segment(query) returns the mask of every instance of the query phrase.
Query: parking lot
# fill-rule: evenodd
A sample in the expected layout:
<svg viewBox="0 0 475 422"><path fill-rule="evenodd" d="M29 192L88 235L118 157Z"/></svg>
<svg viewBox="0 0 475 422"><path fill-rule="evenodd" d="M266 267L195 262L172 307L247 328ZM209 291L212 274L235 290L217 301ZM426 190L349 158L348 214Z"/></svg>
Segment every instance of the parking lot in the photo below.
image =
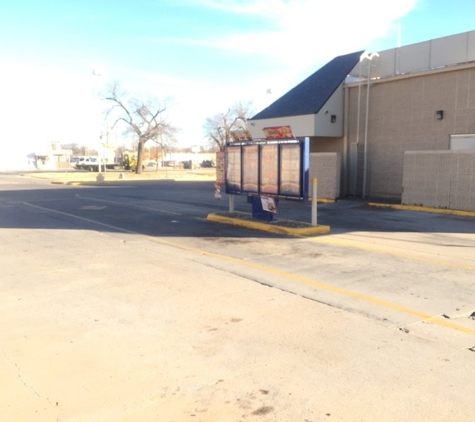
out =
<svg viewBox="0 0 475 422"><path fill-rule="evenodd" d="M17 175L0 175L0 260L4 271L0 299L1 324L0 411L5 420L24 421L332 421L472 421L475 409L470 388L475 372L475 221L474 217L370 207L365 201L349 199L319 205L319 223L331 226L330 234L306 237L288 236L208 221L208 213L227 211L227 198L215 200L212 180L176 178L145 182L129 178L104 184L51 184L50 180ZM310 205L283 201L279 204L278 217L310 221ZM250 212L245 197L234 201L237 211Z"/></svg>

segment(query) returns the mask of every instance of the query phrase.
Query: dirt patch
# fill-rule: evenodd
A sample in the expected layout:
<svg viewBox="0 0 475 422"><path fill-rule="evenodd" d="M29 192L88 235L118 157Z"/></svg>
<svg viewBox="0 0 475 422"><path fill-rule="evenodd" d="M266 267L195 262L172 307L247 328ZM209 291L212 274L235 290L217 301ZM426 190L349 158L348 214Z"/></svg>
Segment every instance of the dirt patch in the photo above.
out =
<svg viewBox="0 0 475 422"><path fill-rule="evenodd" d="M269 406L265 406L258 409L253 412L252 411L252 415L265 415L273 411L274 409L273 407Z"/></svg>

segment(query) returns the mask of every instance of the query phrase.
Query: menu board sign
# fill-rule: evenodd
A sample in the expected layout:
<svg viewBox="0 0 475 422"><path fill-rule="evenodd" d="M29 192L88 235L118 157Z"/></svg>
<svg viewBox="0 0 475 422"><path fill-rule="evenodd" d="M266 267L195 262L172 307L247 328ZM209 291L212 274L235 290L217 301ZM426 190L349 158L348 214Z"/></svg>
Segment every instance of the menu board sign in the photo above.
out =
<svg viewBox="0 0 475 422"><path fill-rule="evenodd" d="M282 145L281 153L280 172L281 179L280 182L280 192L285 195L299 195L300 189L300 162L299 158L300 154L300 150L299 145Z"/></svg>
<svg viewBox="0 0 475 422"><path fill-rule="evenodd" d="M263 128L263 129L266 139L272 140L277 139L294 139L294 135L293 134L290 126L276 126L274 127L269 127Z"/></svg>
<svg viewBox="0 0 475 422"><path fill-rule="evenodd" d="M241 147L231 147L227 148L226 155L227 155L226 166L226 191L241 191Z"/></svg>
<svg viewBox="0 0 475 422"><path fill-rule="evenodd" d="M243 170L242 174L243 178L243 190L247 192L258 192L258 145L244 145L243 148Z"/></svg>
<svg viewBox="0 0 475 422"><path fill-rule="evenodd" d="M252 140L252 138L250 133L248 130L240 129L242 130L231 131L231 136L234 142L245 141Z"/></svg>
<svg viewBox="0 0 475 422"><path fill-rule="evenodd" d="M269 145L264 145L261 147L260 186L260 192L268 194L278 194L278 156L279 148L277 144L271 144Z"/></svg>
<svg viewBox="0 0 475 422"><path fill-rule="evenodd" d="M299 140L295 139L287 140L264 140L244 142L233 142L226 145L226 193L231 194L243 194L282 198L306 200L308 196L308 182L309 142L306 138Z"/></svg>

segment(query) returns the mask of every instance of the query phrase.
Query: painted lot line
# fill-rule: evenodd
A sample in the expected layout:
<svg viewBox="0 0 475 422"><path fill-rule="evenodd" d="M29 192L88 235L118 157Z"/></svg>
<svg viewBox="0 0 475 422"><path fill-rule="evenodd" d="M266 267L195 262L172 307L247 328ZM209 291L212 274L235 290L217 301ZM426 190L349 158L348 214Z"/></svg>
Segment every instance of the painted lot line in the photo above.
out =
<svg viewBox="0 0 475 422"><path fill-rule="evenodd" d="M443 266L467 270L471 271L475 271L475 239L472 234L473 244L467 247L470 240L459 235L458 245L436 245L428 243L416 242L410 233L406 233L390 234L394 237L389 238L387 233L381 233L355 232L350 235L332 235L324 237L313 237L306 240L318 243L344 247L386 255Z"/></svg>
<svg viewBox="0 0 475 422"><path fill-rule="evenodd" d="M201 256L205 256L225 262L229 262L244 267L251 268L269 274L311 286L340 295L357 299L384 308L399 312L413 317L423 322L461 332L470 335L475 336L475 330L447 320L439 315L432 315L375 297L335 286L291 273L241 259L217 253L156 237L146 236L140 233L118 227L82 217L48 208L43 207L27 203L25 205L53 213L59 214L100 226L109 228L126 233L142 236L152 242L196 253Z"/></svg>

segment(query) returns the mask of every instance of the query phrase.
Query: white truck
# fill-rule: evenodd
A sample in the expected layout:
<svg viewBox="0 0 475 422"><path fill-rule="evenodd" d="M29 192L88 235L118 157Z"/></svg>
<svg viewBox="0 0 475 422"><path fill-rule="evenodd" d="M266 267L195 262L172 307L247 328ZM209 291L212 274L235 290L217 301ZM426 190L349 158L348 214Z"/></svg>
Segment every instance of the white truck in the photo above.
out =
<svg viewBox="0 0 475 422"><path fill-rule="evenodd" d="M99 150L99 155L93 156L83 156L79 158L75 165L76 169L81 169L93 172L95 172L115 169L119 167L119 163L116 161L115 154L115 150L108 148L103 148Z"/></svg>

